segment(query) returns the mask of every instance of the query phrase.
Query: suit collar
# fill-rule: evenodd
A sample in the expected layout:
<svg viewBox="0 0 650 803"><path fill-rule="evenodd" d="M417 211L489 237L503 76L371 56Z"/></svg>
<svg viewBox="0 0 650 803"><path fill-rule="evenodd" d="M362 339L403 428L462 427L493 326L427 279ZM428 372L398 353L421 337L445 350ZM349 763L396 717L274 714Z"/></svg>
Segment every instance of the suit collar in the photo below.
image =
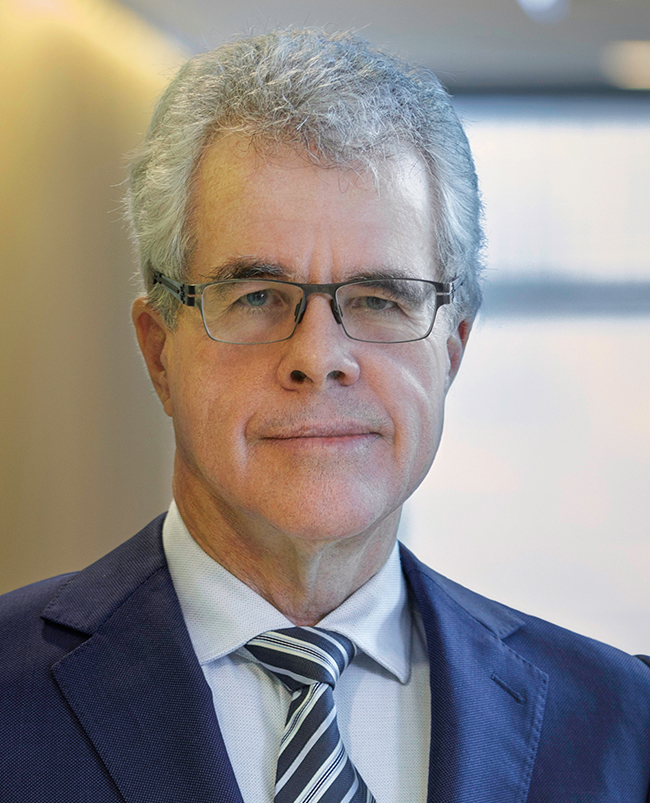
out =
<svg viewBox="0 0 650 803"><path fill-rule="evenodd" d="M64 584L42 612L42 618L91 636L147 578L166 565L161 539L162 525L166 514L161 514L136 535L99 560L82 571L74 575Z"/></svg>
<svg viewBox="0 0 650 803"><path fill-rule="evenodd" d="M400 554L403 568L413 590L422 593L428 590L435 590L436 596L441 596L465 611L469 616L500 639L505 639L514 633L526 623L520 614L504 605L484 597L452 581L428 567L416 558L404 545L400 544Z"/></svg>
<svg viewBox="0 0 650 803"><path fill-rule="evenodd" d="M548 685L548 676L508 646L504 640L525 625L523 619L514 612L461 587L425 567L407 550L402 547L402 564L421 614L426 635L430 666L432 718L428 800L432 803L522 803L526 800L539 740Z"/></svg>
<svg viewBox="0 0 650 803"><path fill-rule="evenodd" d="M216 719L211 694L193 650L166 564L161 542L162 517L158 518L131 540L69 581L43 611L43 617L91 636L52 667L52 673L60 689L127 803L157 800L179 803L193 800L243 803Z"/></svg>

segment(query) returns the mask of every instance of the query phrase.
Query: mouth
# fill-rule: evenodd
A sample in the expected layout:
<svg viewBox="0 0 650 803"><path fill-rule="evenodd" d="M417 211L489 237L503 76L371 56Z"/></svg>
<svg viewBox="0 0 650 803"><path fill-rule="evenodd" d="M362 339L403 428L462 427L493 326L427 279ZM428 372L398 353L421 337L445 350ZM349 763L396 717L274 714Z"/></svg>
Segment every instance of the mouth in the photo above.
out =
<svg viewBox="0 0 650 803"><path fill-rule="evenodd" d="M354 447L370 443L381 436L377 430L373 429L366 423L337 421L333 422L317 421L319 422L305 422L287 427L280 427L264 434L261 440L273 443L282 446L299 448L304 447L335 447L339 448Z"/></svg>
<svg viewBox="0 0 650 803"><path fill-rule="evenodd" d="M304 423L275 431L265 437L279 440L309 438L339 438L378 435L377 431L372 431L367 424L361 424L357 422L320 422L314 423Z"/></svg>

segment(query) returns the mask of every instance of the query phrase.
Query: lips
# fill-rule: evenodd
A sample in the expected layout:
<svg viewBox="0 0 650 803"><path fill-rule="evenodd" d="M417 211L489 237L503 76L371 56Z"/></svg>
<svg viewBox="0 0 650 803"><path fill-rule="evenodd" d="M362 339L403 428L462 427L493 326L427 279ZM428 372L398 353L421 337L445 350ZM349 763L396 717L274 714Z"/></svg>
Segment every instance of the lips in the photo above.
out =
<svg viewBox="0 0 650 803"><path fill-rule="evenodd" d="M282 440L316 438L340 438L360 436L378 435L377 430L370 427L367 423L351 422L326 422L321 421L313 423L305 422L301 424L273 429L263 436L264 439Z"/></svg>
<svg viewBox="0 0 650 803"><path fill-rule="evenodd" d="M283 413L268 412L259 419L251 421L248 428L247 437L254 440L306 442L310 440L324 442L337 440L342 441L381 437L393 438L394 434L394 424L387 414L370 406L359 406L354 409L348 408L345 412L326 408L303 410L296 409Z"/></svg>
<svg viewBox="0 0 650 803"><path fill-rule="evenodd" d="M360 443L379 438L386 438L390 440L394 437L394 423L387 413L371 404L348 404L345 409L336 409L336 405L305 405L286 410L267 410L258 417L254 417L249 423L246 429L247 440L292 444L345 444Z"/></svg>

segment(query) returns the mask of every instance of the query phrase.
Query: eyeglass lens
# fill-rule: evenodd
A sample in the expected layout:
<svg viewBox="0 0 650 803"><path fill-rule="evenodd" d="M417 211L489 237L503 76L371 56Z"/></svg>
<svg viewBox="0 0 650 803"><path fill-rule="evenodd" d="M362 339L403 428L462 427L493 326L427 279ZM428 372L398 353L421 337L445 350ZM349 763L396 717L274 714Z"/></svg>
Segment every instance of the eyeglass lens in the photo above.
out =
<svg viewBox="0 0 650 803"><path fill-rule="evenodd" d="M235 280L211 284L204 289L202 299L203 315L207 331L213 339L236 344L270 343L289 338L296 327L296 316L301 306L304 293L300 287L286 283L261 280ZM431 328L436 310L437 297L435 288L425 281L389 279L363 281L344 285L337 290L336 297L344 329L349 337L362 341L392 343L419 339L427 335Z"/></svg>

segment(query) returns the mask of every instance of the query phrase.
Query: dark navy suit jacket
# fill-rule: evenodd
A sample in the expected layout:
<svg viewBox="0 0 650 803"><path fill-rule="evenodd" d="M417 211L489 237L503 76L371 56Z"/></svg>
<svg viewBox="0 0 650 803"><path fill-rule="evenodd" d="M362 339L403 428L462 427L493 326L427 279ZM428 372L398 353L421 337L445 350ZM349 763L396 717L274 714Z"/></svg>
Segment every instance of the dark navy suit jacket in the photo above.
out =
<svg viewBox="0 0 650 803"><path fill-rule="evenodd" d="M161 540L161 516L132 539L81 573L52 579L5 595L0 601L0 801L8 803L242 803L216 719L210 691L195 656L166 565ZM403 566L426 629L431 674L432 726L428 801L437 803L646 803L650 784L650 668L636 658L480 597L431 571L403 549Z"/></svg>

